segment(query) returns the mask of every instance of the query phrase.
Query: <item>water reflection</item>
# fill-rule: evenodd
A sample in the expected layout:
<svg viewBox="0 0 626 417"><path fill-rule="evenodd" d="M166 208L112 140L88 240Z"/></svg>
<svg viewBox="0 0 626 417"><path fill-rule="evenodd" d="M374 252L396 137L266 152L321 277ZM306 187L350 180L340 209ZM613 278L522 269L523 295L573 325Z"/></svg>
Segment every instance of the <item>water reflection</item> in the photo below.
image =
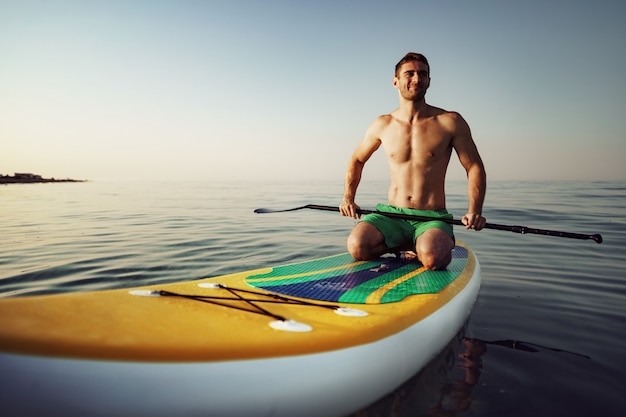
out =
<svg viewBox="0 0 626 417"><path fill-rule="evenodd" d="M459 360L455 367L464 371L461 378L447 382L441 387L439 399L435 407L428 411L428 415L447 415L465 411L469 409L473 399L472 392L480 377L482 366L482 357L486 352L486 344L477 339L472 339L463 337L462 342L463 348L458 356Z"/></svg>
<svg viewBox="0 0 626 417"><path fill-rule="evenodd" d="M388 417L447 415L447 410L466 408L470 406L472 388L479 379L481 364L480 344L471 342L471 339L465 337L464 327L450 342L427 366L401 386L394 391L368 407L349 417Z"/></svg>
<svg viewBox="0 0 626 417"><path fill-rule="evenodd" d="M349 417L416 417L482 415L488 406L475 399L474 390L479 384L483 367L483 359L491 346L532 353L548 351L572 355L590 360L588 356L562 349L548 347L529 342L510 339L489 341L467 337L463 328L434 360L411 379L394 391L370 406Z"/></svg>

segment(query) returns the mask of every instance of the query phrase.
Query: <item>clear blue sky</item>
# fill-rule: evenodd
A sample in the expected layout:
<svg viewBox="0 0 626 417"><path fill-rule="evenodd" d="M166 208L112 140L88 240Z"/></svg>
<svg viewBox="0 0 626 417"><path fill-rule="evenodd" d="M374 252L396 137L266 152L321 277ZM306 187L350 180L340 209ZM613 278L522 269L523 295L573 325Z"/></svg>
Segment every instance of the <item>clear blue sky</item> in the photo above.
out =
<svg viewBox="0 0 626 417"><path fill-rule="evenodd" d="M343 180L347 159L374 117L397 108L398 97L391 83L395 63L408 51L423 52L430 59L432 82L426 100L431 104L461 113L470 125L491 180L626 179L626 136L623 124L626 113L626 3L618 1L389 1L113 1L0 0L0 173L31 172L54 177L99 180L135 179L266 180ZM366 179L386 179L388 170L381 149L366 168ZM465 178L456 158L452 158L449 179Z"/></svg>

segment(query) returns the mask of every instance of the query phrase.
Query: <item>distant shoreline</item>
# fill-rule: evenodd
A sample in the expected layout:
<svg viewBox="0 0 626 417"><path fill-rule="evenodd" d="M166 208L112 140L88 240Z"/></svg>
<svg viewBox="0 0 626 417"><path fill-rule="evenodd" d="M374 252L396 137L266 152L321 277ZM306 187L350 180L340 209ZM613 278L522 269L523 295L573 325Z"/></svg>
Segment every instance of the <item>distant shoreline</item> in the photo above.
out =
<svg viewBox="0 0 626 417"><path fill-rule="evenodd" d="M4 184L41 183L47 183L70 182L86 182L87 180L62 179L48 178L44 178L40 175L32 174L19 174L17 173L13 176L8 176L0 175L0 184Z"/></svg>

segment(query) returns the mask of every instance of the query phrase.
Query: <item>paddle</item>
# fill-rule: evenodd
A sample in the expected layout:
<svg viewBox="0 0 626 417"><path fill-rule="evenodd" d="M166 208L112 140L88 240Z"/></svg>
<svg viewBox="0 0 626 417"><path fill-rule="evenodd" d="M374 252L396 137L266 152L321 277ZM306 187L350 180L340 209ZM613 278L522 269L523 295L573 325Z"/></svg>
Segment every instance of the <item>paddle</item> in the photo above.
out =
<svg viewBox="0 0 626 417"><path fill-rule="evenodd" d="M501 230L524 234L535 234L585 240L591 239L600 244L603 240L601 234L594 234L590 235L541 229L531 228L524 226L513 226L490 223L486 223L484 228L489 229ZM339 207L309 204L302 206L286 209L281 209L277 210L264 208L255 209L254 212L259 214L284 212L293 211L304 209L310 209L339 212ZM430 217L397 213L391 213L360 209L357 214L367 214L376 213L391 217L412 220L428 221L434 219ZM463 225L462 221L455 219L450 219L436 218L438 220L455 225Z"/></svg>

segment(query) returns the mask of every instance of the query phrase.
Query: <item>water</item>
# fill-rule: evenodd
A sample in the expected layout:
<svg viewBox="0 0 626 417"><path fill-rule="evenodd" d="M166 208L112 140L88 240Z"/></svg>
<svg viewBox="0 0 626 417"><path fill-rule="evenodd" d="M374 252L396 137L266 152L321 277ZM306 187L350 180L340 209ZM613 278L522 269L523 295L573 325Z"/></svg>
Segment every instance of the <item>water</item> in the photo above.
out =
<svg viewBox="0 0 626 417"><path fill-rule="evenodd" d="M626 414L626 363L623 352L626 333L626 285L624 281L626 238L626 182L491 182L485 212L489 222L583 233L602 233L605 243L490 230L470 232L456 228L456 236L472 246L481 263L483 283L475 308L465 328L436 359L403 386L354 416L614 416ZM285 208L311 203L337 206L343 189L341 183L207 183L199 182L143 183L88 182L84 183L31 184L0 186L0 297L118 288L196 279L334 254L345 250L345 238L355 221L331 213L305 210L279 214L252 214L254 207ZM387 195L384 182L362 184L357 200L363 208L372 208ZM448 207L458 218L464 213L466 194L464 182L448 183Z"/></svg>

